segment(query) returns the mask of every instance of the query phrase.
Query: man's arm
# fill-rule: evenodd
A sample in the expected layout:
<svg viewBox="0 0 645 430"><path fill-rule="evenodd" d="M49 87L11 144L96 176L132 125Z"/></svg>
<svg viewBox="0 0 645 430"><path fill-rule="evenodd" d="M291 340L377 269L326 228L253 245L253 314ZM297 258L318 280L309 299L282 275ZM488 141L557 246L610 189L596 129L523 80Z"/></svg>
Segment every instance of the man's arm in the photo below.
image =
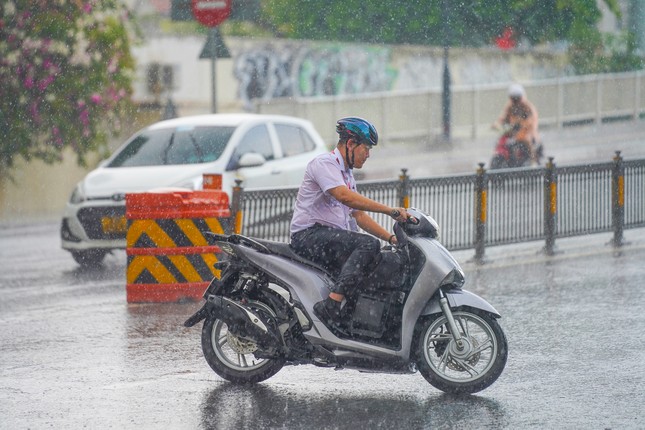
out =
<svg viewBox="0 0 645 430"><path fill-rule="evenodd" d="M330 195L343 204L351 208L361 211L366 211L386 214L392 217L392 213L395 209L399 212L399 216L394 218L398 221L407 221L408 215L404 208L393 208L381 203L377 202L351 190L345 186L339 186L328 190Z"/></svg>
<svg viewBox="0 0 645 430"><path fill-rule="evenodd" d="M368 233L379 238L384 241L388 242L392 234L376 222L370 215L363 211L359 210L355 210L353 213L353 216L357 223L359 227Z"/></svg>

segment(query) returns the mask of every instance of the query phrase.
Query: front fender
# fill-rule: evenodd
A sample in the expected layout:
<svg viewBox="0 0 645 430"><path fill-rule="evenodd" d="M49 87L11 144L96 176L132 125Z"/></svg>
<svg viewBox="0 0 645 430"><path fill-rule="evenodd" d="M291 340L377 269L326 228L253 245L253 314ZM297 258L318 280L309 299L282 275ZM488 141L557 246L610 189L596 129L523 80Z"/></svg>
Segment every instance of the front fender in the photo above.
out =
<svg viewBox="0 0 645 430"><path fill-rule="evenodd" d="M501 318L501 314L489 303L484 299L475 294L465 290L452 289L444 292L448 300L450 308L453 309L463 306L467 306L473 308L485 311L493 315L497 318ZM426 305L420 315L428 315L442 312L439 303L438 296L434 296Z"/></svg>

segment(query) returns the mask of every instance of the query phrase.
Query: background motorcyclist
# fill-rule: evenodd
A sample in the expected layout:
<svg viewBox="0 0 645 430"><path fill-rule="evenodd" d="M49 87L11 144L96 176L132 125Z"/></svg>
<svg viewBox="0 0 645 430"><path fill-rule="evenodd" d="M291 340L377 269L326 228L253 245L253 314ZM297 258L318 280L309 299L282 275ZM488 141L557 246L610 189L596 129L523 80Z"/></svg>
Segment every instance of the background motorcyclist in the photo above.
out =
<svg viewBox="0 0 645 430"><path fill-rule="evenodd" d="M538 127L538 113L536 108L527 98L524 88L518 84L512 84L508 90L509 99L504 107L500 116L492 125L494 129L501 129L504 125L508 124L514 132L513 136L516 141L525 145L533 163L538 163L538 154L535 152L539 142Z"/></svg>
<svg viewBox="0 0 645 430"><path fill-rule="evenodd" d="M339 135L337 146L332 152L317 156L308 164L296 201L290 229L292 249L301 256L331 269L340 269L336 284L327 298L314 306L314 312L325 323L337 328L341 318L341 304L347 291L358 283L380 251L380 243L377 238L392 243L396 241L396 237L377 223L367 212L388 214L398 221L405 221L408 216L404 208L394 208L365 197L357 192L353 169L362 167L369 156L370 151L378 142L378 135L374 126L366 120L356 117L347 117L337 121L336 131ZM359 233L359 227L363 230L371 235Z"/></svg>

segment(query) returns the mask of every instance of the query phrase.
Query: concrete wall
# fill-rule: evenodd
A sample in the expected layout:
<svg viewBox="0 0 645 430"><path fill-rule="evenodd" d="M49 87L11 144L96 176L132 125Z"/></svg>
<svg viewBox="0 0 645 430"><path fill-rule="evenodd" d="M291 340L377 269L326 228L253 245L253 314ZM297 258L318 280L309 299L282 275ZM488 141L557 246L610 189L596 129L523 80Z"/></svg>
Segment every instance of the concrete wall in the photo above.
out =
<svg viewBox="0 0 645 430"><path fill-rule="evenodd" d="M50 220L57 219L62 215L65 205L77 183L101 161L98 156L87 156L88 168L77 166L75 153L68 149L63 153L62 162L58 164L49 165L41 161L26 162L22 159L18 159L11 173L12 178L0 180L0 224L21 223L37 220ZM133 119L130 124L126 124L121 137L113 138L110 146L113 150L121 143L124 138L146 125L159 120L159 112L143 110Z"/></svg>
<svg viewBox="0 0 645 430"><path fill-rule="evenodd" d="M0 183L0 222L7 223L17 223L37 219L47 219L62 215L63 208L75 185L86 173L86 169L80 167L76 164L74 155L69 151L64 154L62 163L54 165L48 165L39 161L34 161L27 163L21 160L16 163L16 168L12 171L14 181L6 180Z"/></svg>
<svg viewBox="0 0 645 430"><path fill-rule="evenodd" d="M254 101L265 101L283 97L308 97L357 94L397 90L437 88L441 85L443 69L443 50L438 48L412 46L362 45L321 42L227 38L225 42L233 58L216 60L217 92L218 111L254 110ZM211 111L211 60L198 59L206 38L190 37L157 37L133 49L138 65L135 97L139 100L164 102L169 93L182 115ZM565 75L569 72L563 55L544 51L504 52L494 48L478 49L451 49L450 54L451 75L454 85L475 85L552 78ZM174 85L170 92L163 91L156 95L149 91L145 74L152 63L173 70Z"/></svg>

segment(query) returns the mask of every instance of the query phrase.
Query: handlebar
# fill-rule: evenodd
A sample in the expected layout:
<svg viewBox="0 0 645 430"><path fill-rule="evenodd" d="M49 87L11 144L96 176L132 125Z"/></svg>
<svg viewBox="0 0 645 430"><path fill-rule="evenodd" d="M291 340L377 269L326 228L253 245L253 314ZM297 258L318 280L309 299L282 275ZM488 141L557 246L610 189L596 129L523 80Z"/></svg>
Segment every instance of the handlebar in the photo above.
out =
<svg viewBox="0 0 645 430"><path fill-rule="evenodd" d="M416 218L412 216L411 216L407 218L406 223L407 223L415 225L419 224L420 221Z"/></svg>
<svg viewBox="0 0 645 430"><path fill-rule="evenodd" d="M419 223L419 220L412 216L408 216L408 217L405 222L408 223L413 224L415 225ZM401 215L400 211L399 211L395 209L395 210L392 211L390 215L394 218L396 219L397 218Z"/></svg>

